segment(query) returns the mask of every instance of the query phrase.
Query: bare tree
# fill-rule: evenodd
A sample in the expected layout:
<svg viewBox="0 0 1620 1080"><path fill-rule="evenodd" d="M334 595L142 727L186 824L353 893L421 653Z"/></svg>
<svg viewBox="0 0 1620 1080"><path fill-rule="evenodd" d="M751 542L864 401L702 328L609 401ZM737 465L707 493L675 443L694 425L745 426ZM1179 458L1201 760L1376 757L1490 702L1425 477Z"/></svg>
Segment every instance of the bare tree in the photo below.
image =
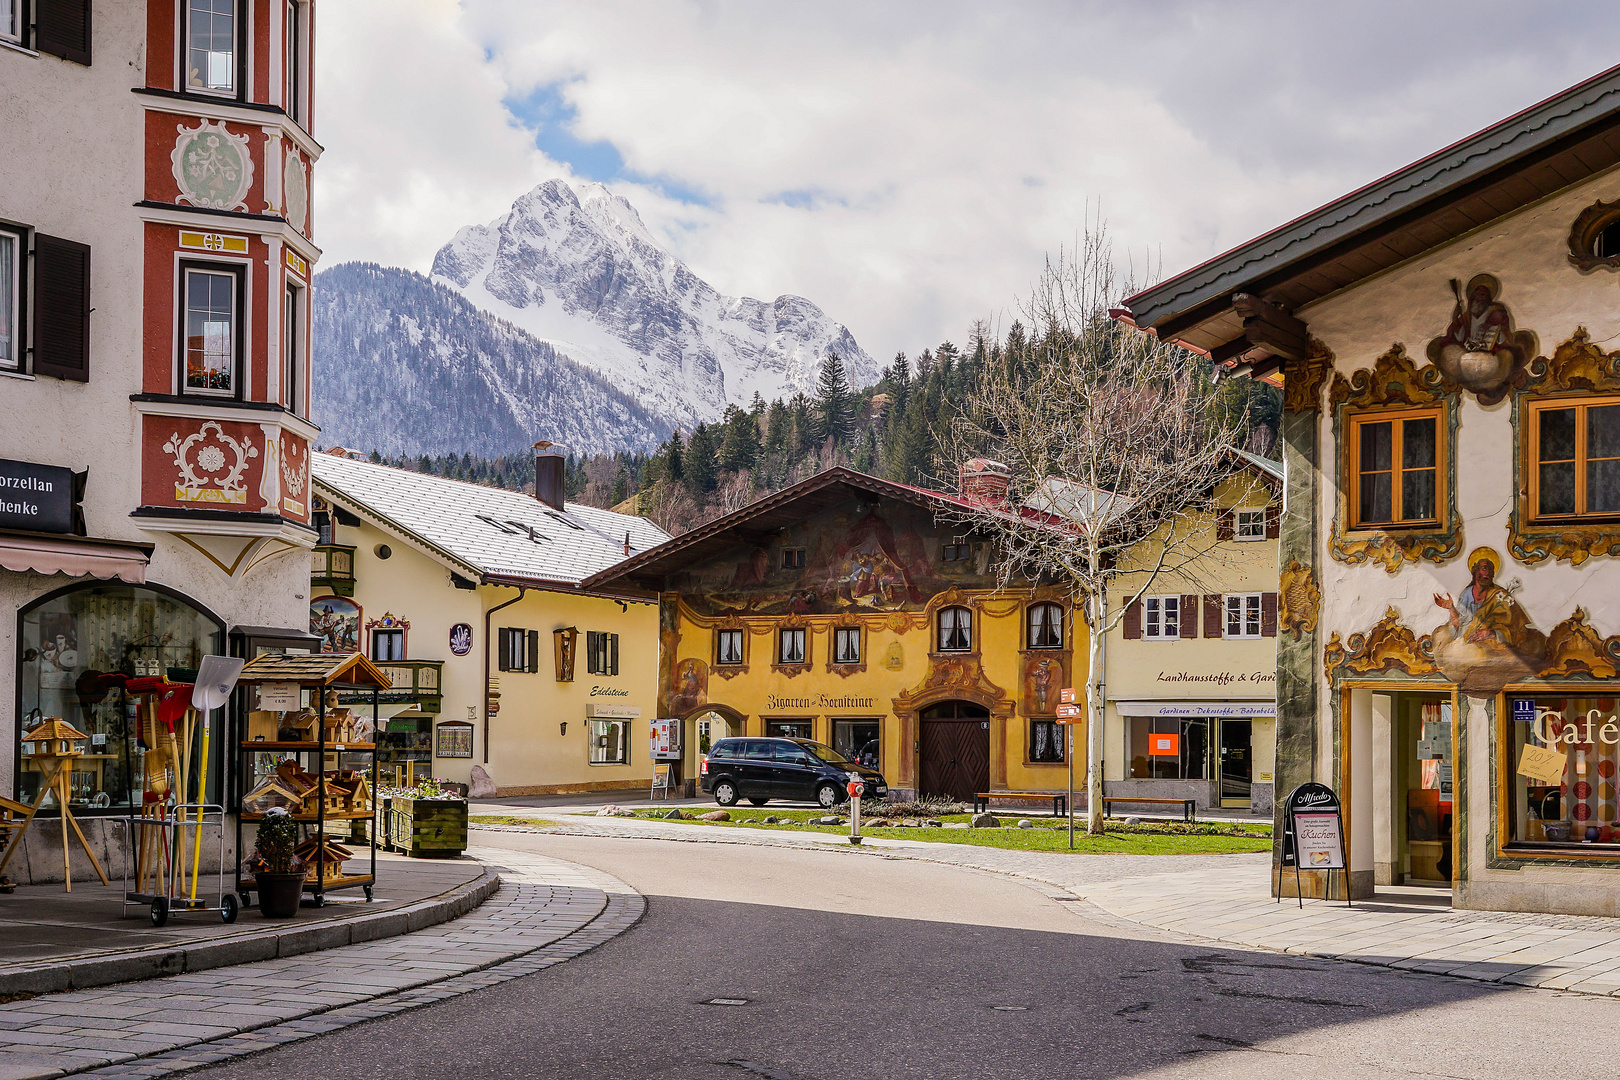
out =
<svg viewBox="0 0 1620 1080"><path fill-rule="evenodd" d="M1210 553L1209 530L1195 525L1213 506L1215 486L1233 470L1230 448L1242 422L1218 406L1205 359L1110 317L1109 305L1128 293L1130 284L1117 277L1106 232L1099 228L1048 265L1021 311L1036 332L1027 355L987 369L945 438L939 464L955 477L975 457L1004 463L1011 478L1004 498L991 486L949 516L993 539L992 565L1003 587L1015 579L1051 581L1063 586L1090 633L1086 694L1088 745L1086 782L1089 832L1102 832L1103 642L1127 610L1168 573L1192 572ZM1125 602L1111 610L1108 593L1124 585Z"/></svg>

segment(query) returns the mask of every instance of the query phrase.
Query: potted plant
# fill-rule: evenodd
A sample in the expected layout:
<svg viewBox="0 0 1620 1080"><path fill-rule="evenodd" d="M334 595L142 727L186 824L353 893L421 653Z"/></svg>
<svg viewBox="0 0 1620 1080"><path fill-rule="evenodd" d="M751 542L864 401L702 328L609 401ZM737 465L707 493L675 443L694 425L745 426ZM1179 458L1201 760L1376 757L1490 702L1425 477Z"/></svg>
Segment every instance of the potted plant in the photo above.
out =
<svg viewBox="0 0 1620 1080"><path fill-rule="evenodd" d="M267 918L291 918L297 915L306 876L294 852L298 837L298 826L293 817L282 807L269 810L258 826L254 849L255 889L259 895L259 905L262 915Z"/></svg>

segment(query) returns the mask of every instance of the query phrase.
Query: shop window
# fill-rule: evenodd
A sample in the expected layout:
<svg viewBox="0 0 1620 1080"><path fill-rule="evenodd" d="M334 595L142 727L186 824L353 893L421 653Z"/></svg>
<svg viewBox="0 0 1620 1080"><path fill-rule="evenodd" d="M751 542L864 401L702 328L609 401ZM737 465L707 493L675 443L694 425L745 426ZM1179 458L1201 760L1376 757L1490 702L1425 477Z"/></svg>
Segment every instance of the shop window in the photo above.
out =
<svg viewBox="0 0 1620 1080"><path fill-rule="evenodd" d="M1033 719L1029 723L1030 727L1029 740L1029 761L1036 763L1062 763L1065 759L1065 727L1051 720Z"/></svg>
<svg viewBox="0 0 1620 1080"><path fill-rule="evenodd" d="M716 664L721 665L740 665L744 663L743 648L745 631L738 629L724 629L716 631Z"/></svg>
<svg viewBox="0 0 1620 1080"><path fill-rule="evenodd" d="M1235 538L1240 541L1264 540L1267 535L1267 511L1263 509L1237 510L1235 517Z"/></svg>
<svg viewBox="0 0 1620 1080"><path fill-rule="evenodd" d="M1143 638L1151 640L1168 640L1179 639L1180 633L1181 598L1177 595L1145 597L1143 603Z"/></svg>
<svg viewBox="0 0 1620 1080"><path fill-rule="evenodd" d="M229 396L237 395L240 342L239 322L241 273L228 267L190 265L183 269L182 292L182 390L187 393Z"/></svg>
<svg viewBox="0 0 1620 1080"><path fill-rule="evenodd" d="M833 748L849 760L874 768L880 768L880 754L881 725L878 719L863 719L859 720L834 720L833 725Z"/></svg>
<svg viewBox="0 0 1620 1080"><path fill-rule="evenodd" d="M781 628L779 634L778 663L783 664L802 664L806 662L806 632L804 628Z"/></svg>
<svg viewBox="0 0 1620 1080"><path fill-rule="evenodd" d="M942 652L961 651L970 651L972 647L972 613L969 609L961 607L947 607L940 610L937 617L938 631L938 650Z"/></svg>
<svg viewBox="0 0 1620 1080"><path fill-rule="evenodd" d="M613 633L588 631L586 635L587 672L590 674L614 676L619 675L619 634Z"/></svg>
<svg viewBox="0 0 1620 1080"><path fill-rule="evenodd" d="M802 569L805 565L805 548L784 548L782 552L782 569Z"/></svg>
<svg viewBox="0 0 1620 1080"><path fill-rule="evenodd" d="M808 719L794 719L792 720L766 720L766 735L771 737L813 740L813 721Z"/></svg>
<svg viewBox="0 0 1620 1080"><path fill-rule="evenodd" d="M22 611L17 674L20 736L45 719L60 717L88 736L84 755L75 763L71 787L74 813L111 809L126 813L141 805L146 747L140 740L138 701L102 675L160 673L175 681L192 681L204 655L224 653L224 627L177 596L148 587L96 584L49 596ZM28 758L16 758L16 797L31 804L39 791L41 773ZM219 740L211 748L209 791L219 791ZM42 813L60 812L52 797Z"/></svg>
<svg viewBox="0 0 1620 1080"><path fill-rule="evenodd" d="M590 751L590 765L622 765L628 763L629 732L630 722L619 720L590 720L589 725Z"/></svg>
<svg viewBox="0 0 1620 1080"><path fill-rule="evenodd" d="M1614 794L1617 773L1620 769L1620 716L1612 697L1540 697L1510 698L1503 722L1509 729L1503 742L1507 753L1506 767L1500 773L1511 822L1511 835L1506 846L1589 850L1608 847L1610 855L1620 848L1620 814Z"/></svg>
<svg viewBox="0 0 1620 1080"><path fill-rule="evenodd" d="M22 372L24 347L22 333L23 303L23 264L24 238L19 231L0 229L0 371ZM0 6L0 20L4 20L4 8Z"/></svg>
<svg viewBox="0 0 1620 1080"><path fill-rule="evenodd" d="M1537 520L1562 518L1609 517L1620 514L1620 396L1570 402L1566 399L1533 403L1527 406L1533 433L1530 442L1533 458L1528 475L1532 486L1531 501Z"/></svg>
<svg viewBox="0 0 1620 1080"><path fill-rule="evenodd" d="M533 673L538 671L539 643L539 631L520 628L498 628L497 647L498 670L505 671Z"/></svg>
<svg viewBox="0 0 1620 1080"><path fill-rule="evenodd" d="M1258 593L1224 594L1225 609L1224 636L1228 638L1257 638L1262 636L1262 594Z"/></svg>
<svg viewBox="0 0 1620 1080"><path fill-rule="evenodd" d="M371 659L375 661L403 661L405 657L405 631L402 627L390 629L374 629L371 633Z"/></svg>
<svg viewBox="0 0 1620 1080"><path fill-rule="evenodd" d="M238 21L235 0L186 0L186 85L189 90L235 97L238 86Z"/></svg>
<svg viewBox="0 0 1620 1080"><path fill-rule="evenodd" d="M1204 719L1126 717L1131 779L1160 779L1203 780L1209 778L1207 725Z"/></svg>
<svg viewBox="0 0 1620 1080"><path fill-rule="evenodd" d="M1061 648L1063 644L1063 607L1053 603L1037 603L1028 608L1028 648Z"/></svg>
<svg viewBox="0 0 1620 1080"><path fill-rule="evenodd" d="M1439 523L1440 485L1443 450L1439 439L1443 410L1431 409L1393 414L1386 412L1353 415L1349 418L1350 504L1353 528L1434 526Z"/></svg>
<svg viewBox="0 0 1620 1080"><path fill-rule="evenodd" d="M837 664L859 664L861 660L861 630L857 627L839 627L834 629L834 653L833 662Z"/></svg>

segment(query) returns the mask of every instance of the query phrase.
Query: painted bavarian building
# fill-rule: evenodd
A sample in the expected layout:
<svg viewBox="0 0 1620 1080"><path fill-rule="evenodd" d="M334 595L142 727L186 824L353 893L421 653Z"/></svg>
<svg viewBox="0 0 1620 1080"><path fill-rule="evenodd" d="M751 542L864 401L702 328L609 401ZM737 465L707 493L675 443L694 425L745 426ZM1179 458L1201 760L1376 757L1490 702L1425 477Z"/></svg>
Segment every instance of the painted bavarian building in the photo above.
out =
<svg viewBox="0 0 1620 1080"><path fill-rule="evenodd" d="M1060 689L1071 684L1073 658L1086 655L1069 608L1057 589L1030 583L997 590L986 540L936 522L973 500L1004 499L1008 477L992 463L978 462L959 493L933 492L836 467L626 560L586 581L586 587L633 586L661 596L660 715L683 721L682 778L695 781L700 756L712 740L727 735L779 735L814 739L881 768L897 798L919 793L966 800L989 790L1065 791L1067 763L1062 729L1055 721Z"/></svg>
<svg viewBox="0 0 1620 1080"><path fill-rule="evenodd" d="M1284 372L1287 506L1280 542L1277 777L1279 796L1306 780L1331 784L1345 800L1351 894L1402 881L1450 886L1459 907L1620 914L1620 410L1620 239L1620 75L1617 67L1126 301L1136 325L1202 350L1241 373ZM1341 874L1305 873L1307 892L1342 894ZM1276 888L1293 891L1291 870Z"/></svg>

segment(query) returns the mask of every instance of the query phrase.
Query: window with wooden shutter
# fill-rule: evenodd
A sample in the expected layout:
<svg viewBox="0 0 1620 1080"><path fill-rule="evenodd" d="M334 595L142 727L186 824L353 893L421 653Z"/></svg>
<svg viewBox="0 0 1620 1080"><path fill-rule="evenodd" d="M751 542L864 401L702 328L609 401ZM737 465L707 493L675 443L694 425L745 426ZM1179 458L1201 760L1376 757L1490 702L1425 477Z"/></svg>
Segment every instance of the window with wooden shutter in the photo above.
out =
<svg viewBox="0 0 1620 1080"><path fill-rule="evenodd" d="M27 0L0 0L0 39L21 45L25 44L25 29L28 23L24 5Z"/></svg>
<svg viewBox="0 0 1620 1080"><path fill-rule="evenodd" d="M607 673L615 676L619 674L619 634L606 634L609 641Z"/></svg>
<svg viewBox="0 0 1620 1080"><path fill-rule="evenodd" d="M1128 640L1142 639L1143 633L1143 603L1139 600L1130 603L1126 608L1122 622L1124 638Z"/></svg>
<svg viewBox="0 0 1620 1080"><path fill-rule="evenodd" d="M1267 539L1278 539L1280 535L1280 528L1281 506L1273 505L1267 507L1265 511L1265 534Z"/></svg>
<svg viewBox="0 0 1620 1080"><path fill-rule="evenodd" d="M1218 541L1231 541L1234 537L1234 529L1235 515L1232 510L1221 510L1217 512L1216 527Z"/></svg>
<svg viewBox="0 0 1620 1080"><path fill-rule="evenodd" d="M34 359L34 374L82 382L88 381L90 288L90 248L84 244L36 233L34 237L33 313Z"/></svg>
<svg viewBox="0 0 1620 1080"><path fill-rule="evenodd" d="M1223 599L1222 594L1206 594L1203 599L1203 623L1204 637L1213 639L1222 637L1224 612Z"/></svg>
<svg viewBox="0 0 1620 1080"><path fill-rule="evenodd" d="M499 671L511 671L511 636L513 632L510 628L498 628L497 667Z"/></svg>
<svg viewBox="0 0 1620 1080"><path fill-rule="evenodd" d="M586 637L587 669L588 674L601 674L601 632L587 631Z"/></svg>
<svg viewBox="0 0 1620 1080"><path fill-rule="evenodd" d="M21 230L11 230L0 226L0 370L23 372L26 343L26 280L25 265L26 237Z"/></svg>
<svg viewBox="0 0 1620 1080"><path fill-rule="evenodd" d="M87 66L91 64L91 0L34 0L34 46L38 51L51 54Z"/></svg>
<svg viewBox="0 0 1620 1080"><path fill-rule="evenodd" d="M1274 592L1261 593L1261 609L1262 637L1276 637L1278 625L1278 594Z"/></svg>
<svg viewBox="0 0 1620 1080"><path fill-rule="evenodd" d="M531 673L537 673L539 669L539 630L528 630L519 632L524 635L524 640L526 647L522 670Z"/></svg>
<svg viewBox="0 0 1620 1080"><path fill-rule="evenodd" d="M1199 598L1198 594L1189 594L1181 596L1180 607L1181 617L1179 621L1179 636L1184 639L1196 639L1198 635L1198 621L1197 617Z"/></svg>

